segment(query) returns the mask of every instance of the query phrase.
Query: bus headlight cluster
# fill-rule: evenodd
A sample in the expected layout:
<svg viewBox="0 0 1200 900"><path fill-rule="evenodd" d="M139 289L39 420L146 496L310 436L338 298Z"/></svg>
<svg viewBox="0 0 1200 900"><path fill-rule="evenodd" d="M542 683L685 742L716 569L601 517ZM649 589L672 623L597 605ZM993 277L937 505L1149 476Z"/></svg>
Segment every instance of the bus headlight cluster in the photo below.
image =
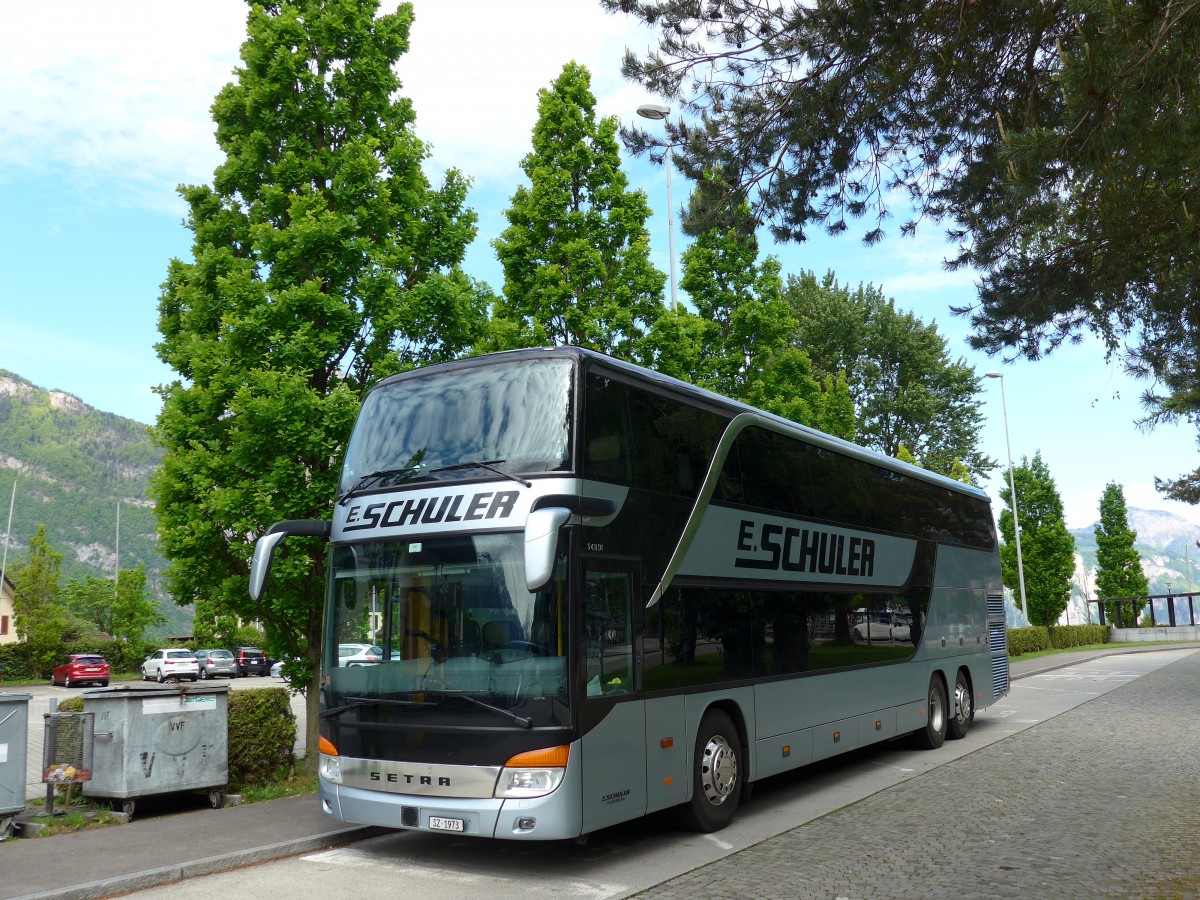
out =
<svg viewBox="0 0 1200 900"><path fill-rule="evenodd" d="M494 796L500 799L514 799L540 797L553 792L564 779L569 755L569 745L521 753L508 760L497 783Z"/></svg>
<svg viewBox="0 0 1200 900"><path fill-rule="evenodd" d="M318 761L318 773L321 778L326 781L337 784L342 784L342 778L340 764L340 757L320 753Z"/></svg>
<svg viewBox="0 0 1200 900"><path fill-rule="evenodd" d="M326 737L320 736L318 743L318 771L319 777L326 781L337 784L342 784L342 779L340 764L340 757L335 746Z"/></svg>
<svg viewBox="0 0 1200 900"><path fill-rule="evenodd" d="M501 776L495 795L497 798L508 799L539 797L554 791L562 781L565 774L565 769L505 769Z"/></svg>

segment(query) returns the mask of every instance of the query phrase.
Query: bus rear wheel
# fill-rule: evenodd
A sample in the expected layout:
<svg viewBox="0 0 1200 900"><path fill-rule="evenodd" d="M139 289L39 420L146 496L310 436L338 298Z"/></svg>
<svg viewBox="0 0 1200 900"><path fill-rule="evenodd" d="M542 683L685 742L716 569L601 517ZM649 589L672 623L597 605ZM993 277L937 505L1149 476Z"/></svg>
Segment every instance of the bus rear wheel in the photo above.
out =
<svg viewBox="0 0 1200 900"><path fill-rule="evenodd" d="M946 737L948 726L948 708L946 689L940 675L934 672L930 680L927 698L927 714L925 726L914 734L917 747L924 749L936 749L942 746Z"/></svg>
<svg viewBox="0 0 1200 900"><path fill-rule="evenodd" d="M739 732L726 712L719 710L710 710L703 718L697 735L693 765L693 788L691 801L681 808L683 824L691 830L706 833L717 831L725 827L732 821L741 798L742 782Z"/></svg>
<svg viewBox="0 0 1200 900"><path fill-rule="evenodd" d="M954 707L948 722L947 737L956 740L965 737L973 721L974 709L970 683L966 673L960 670L957 675L954 693Z"/></svg>

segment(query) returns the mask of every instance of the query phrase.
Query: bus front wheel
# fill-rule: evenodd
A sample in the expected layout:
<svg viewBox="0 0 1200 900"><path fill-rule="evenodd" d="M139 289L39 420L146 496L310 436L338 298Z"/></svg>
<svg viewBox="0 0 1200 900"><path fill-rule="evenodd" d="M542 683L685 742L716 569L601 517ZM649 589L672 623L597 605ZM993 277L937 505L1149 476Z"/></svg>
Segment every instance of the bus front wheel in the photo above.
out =
<svg viewBox="0 0 1200 900"><path fill-rule="evenodd" d="M926 725L915 733L917 746L923 749L936 749L942 746L946 737L948 725L948 706L946 688L939 674L935 673L931 676L928 691Z"/></svg>
<svg viewBox="0 0 1200 900"><path fill-rule="evenodd" d="M960 670L957 675L954 693L954 707L948 721L948 738L956 740L965 737L973 721L974 709L970 682L965 672Z"/></svg>
<svg viewBox="0 0 1200 900"><path fill-rule="evenodd" d="M732 821L741 797L742 780L739 733L728 714L720 710L711 710L704 716L697 735L693 765L693 793L691 801L681 808L683 823L691 830L706 833L715 832L725 827Z"/></svg>

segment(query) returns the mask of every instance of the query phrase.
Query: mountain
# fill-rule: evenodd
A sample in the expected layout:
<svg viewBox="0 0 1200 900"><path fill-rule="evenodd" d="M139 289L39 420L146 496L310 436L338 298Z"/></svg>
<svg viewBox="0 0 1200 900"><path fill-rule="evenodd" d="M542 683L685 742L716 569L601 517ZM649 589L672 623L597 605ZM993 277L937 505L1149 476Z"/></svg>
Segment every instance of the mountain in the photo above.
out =
<svg viewBox="0 0 1200 900"><path fill-rule="evenodd" d="M1151 595L1200 590L1200 527L1177 515L1163 511L1129 508L1129 526L1136 532L1135 547L1141 559L1143 570L1149 580ZM1070 616L1072 623L1084 622L1085 599L1095 599L1096 543L1094 532L1098 520L1092 526L1072 531L1076 545L1076 572L1073 586ZM1186 602L1177 600L1177 624L1189 624ZM1166 622L1166 606L1163 600L1156 602L1156 619L1161 625ZM1198 623L1200 621L1200 598L1196 605Z"/></svg>
<svg viewBox="0 0 1200 900"><path fill-rule="evenodd" d="M191 612L177 607L167 595L162 576L166 563L158 551L153 507L147 492L150 477L162 460L163 451L152 443L148 425L94 409L69 393L41 388L10 372L0 369L0 527L8 522L7 506L12 500L12 527L7 539L9 571L27 556L29 543L40 524L45 524L48 543L63 556L62 583L89 575L112 578L117 566L117 522L119 502L119 564L121 571L144 565L148 588L156 597L169 621L163 634L186 634L191 632Z"/></svg>

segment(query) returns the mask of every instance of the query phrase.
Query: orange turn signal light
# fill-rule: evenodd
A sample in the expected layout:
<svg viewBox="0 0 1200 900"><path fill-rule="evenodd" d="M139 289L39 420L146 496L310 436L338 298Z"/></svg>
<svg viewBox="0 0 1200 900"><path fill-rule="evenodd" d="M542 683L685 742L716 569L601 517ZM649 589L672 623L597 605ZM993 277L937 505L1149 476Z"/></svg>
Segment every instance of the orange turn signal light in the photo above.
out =
<svg viewBox="0 0 1200 900"><path fill-rule="evenodd" d="M515 755L505 763L505 767L512 768L533 768L566 767L569 757L570 745L563 745L554 747L530 751Z"/></svg>
<svg viewBox="0 0 1200 900"><path fill-rule="evenodd" d="M337 756L338 752L335 746L328 739L323 736L319 736L318 747L320 753L331 756Z"/></svg>

